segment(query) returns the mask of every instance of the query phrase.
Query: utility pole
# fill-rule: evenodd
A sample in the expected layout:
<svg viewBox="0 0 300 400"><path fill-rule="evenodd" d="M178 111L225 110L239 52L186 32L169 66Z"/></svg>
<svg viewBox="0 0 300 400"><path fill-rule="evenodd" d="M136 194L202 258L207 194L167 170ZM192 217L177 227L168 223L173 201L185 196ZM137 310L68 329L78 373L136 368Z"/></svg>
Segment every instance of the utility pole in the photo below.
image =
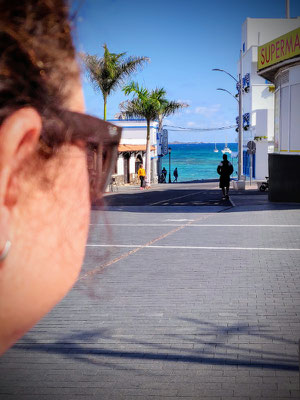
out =
<svg viewBox="0 0 300 400"><path fill-rule="evenodd" d="M239 84L239 92L238 90L239 100L238 104L239 106L239 114L238 135L238 181L240 181L242 177L243 173L243 114L242 109L243 111L242 102L242 87L243 89L242 80L242 52L240 49L240 63Z"/></svg>
<svg viewBox="0 0 300 400"><path fill-rule="evenodd" d="M218 68L214 68L213 71L218 71L223 72L230 76L237 83L238 89L238 99L236 99L238 102L239 123L238 126L238 176L239 186L243 187L244 180L242 182L243 170L243 119L242 94L243 90L242 79L242 52L240 49L240 71L238 80L232 75L226 71ZM235 97L232 93L223 88L219 88L216 90L222 90L228 92L231 96Z"/></svg>

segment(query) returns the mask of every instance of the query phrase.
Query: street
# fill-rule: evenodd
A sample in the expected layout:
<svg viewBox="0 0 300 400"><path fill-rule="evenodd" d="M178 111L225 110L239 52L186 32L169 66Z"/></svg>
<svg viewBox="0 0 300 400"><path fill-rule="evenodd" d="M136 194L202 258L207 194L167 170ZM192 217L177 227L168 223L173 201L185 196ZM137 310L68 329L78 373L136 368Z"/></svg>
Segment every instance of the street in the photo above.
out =
<svg viewBox="0 0 300 400"><path fill-rule="evenodd" d="M300 206L295 204L268 203L266 194L261 194L256 190L241 192L232 192L230 201L223 202L216 182L159 186L146 191L132 188L106 195L107 211L100 210L97 206L92 210L90 231L83 268L76 285L66 298L0 359L0 400L23 400L144 399L282 399L299 398L299 370L298 343L300 336Z"/></svg>

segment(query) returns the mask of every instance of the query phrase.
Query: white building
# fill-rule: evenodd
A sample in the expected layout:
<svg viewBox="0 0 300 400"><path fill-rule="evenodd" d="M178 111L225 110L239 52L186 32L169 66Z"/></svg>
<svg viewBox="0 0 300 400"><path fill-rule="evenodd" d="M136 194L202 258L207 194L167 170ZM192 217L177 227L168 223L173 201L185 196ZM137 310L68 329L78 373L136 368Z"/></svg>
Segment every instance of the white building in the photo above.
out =
<svg viewBox="0 0 300 400"><path fill-rule="evenodd" d="M147 126L146 120L142 119L129 119L123 120L118 119L108 120L115 125L122 127L122 135L119 147L119 153L114 178L118 184L138 183L137 171L141 162L145 165ZM152 182L157 182L157 165L158 151L157 140L158 122L151 122L150 131L151 159L151 176Z"/></svg>
<svg viewBox="0 0 300 400"><path fill-rule="evenodd" d="M284 35L275 38L259 47L258 52L258 71L261 76L272 81L275 85L275 112L274 135L274 148L273 152L269 154L269 176L270 180L269 195L269 200L274 201L281 201L300 202L300 180L299 176L300 166L300 24L298 28L291 31Z"/></svg>
<svg viewBox="0 0 300 400"><path fill-rule="evenodd" d="M257 74L257 54L259 46L300 26L300 17L297 18L273 19L259 19L247 18L242 27L242 41L241 45L242 53L242 74L244 91L242 96L243 112L243 126L244 124L243 139L244 148L243 157L243 173L249 176L249 169L250 161L246 149L247 143L251 140L255 140L256 144L256 154L254 155L253 172L253 177L260 181L268 175L268 153L272 152L274 148L274 84ZM240 65L237 70L240 71Z"/></svg>

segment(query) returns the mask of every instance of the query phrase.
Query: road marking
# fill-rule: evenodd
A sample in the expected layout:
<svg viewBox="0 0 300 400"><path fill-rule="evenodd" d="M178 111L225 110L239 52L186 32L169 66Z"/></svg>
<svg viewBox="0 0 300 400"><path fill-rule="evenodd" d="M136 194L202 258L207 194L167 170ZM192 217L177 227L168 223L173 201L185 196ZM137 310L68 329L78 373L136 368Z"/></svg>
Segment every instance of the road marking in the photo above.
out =
<svg viewBox="0 0 300 400"><path fill-rule="evenodd" d="M276 227L283 228L281 227L287 228L285 227L292 228L299 228L300 226L300 225L283 225L265 224L192 224L188 226L193 226L197 227L201 226L206 227Z"/></svg>
<svg viewBox="0 0 300 400"><path fill-rule="evenodd" d="M194 219L166 219L166 221L175 222L185 222L194 221Z"/></svg>
<svg viewBox="0 0 300 400"><path fill-rule="evenodd" d="M218 247L210 246L180 246L158 245L134 245L136 244L128 245L124 245L104 244L87 244L86 247L105 247L128 248L135 248L139 249L143 248L168 249L188 249L211 250L250 250L255 251L259 250L266 251L300 251L300 248L275 248L253 247L228 247L216 246Z"/></svg>
<svg viewBox="0 0 300 400"><path fill-rule="evenodd" d="M160 223L146 224L141 223L139 224L134 224L128 223L130 224L115 223L111 223L113 224L107 223L109 224L89 224L92 226L124 226L133 227L131 226L138 227L145 227L150 226L148 227L159 226L181 226L181 224L158 224Z"/></svg>
<svg viewBox="0 0 300 400"><path fill-rule="evenodd" d="M229 197L229 202L231 203L232 207L236 207L236 205L232 199L233 198Z"/></svg>
<svg viewBox="0 0 300 400"><path fill-rule="evenodd" d="M186 197L193 196L191 195L199 194L199 191L198 191L196 192L195 192L185 195L177 197L169 198L170 199L165 199L161 201L156 202L149 204L150 206L155 205L162 203L169 202L167 201L179 199Z"/></svg>
<svg viewBox="0 0 300 400"><path fill-rule="evenodd" d="M94 275L102 272L108 267L136 253L140 250L145 248L186 249L219 250L253 250L284 251L299 251L300 249L287 249L265 248L246 248L230 247L232 248L224 247L205 247L171 246L154 246L154 242L155 243L185 228L186 227L191 226L193 221L191 221L178 226L175 225L175 228L166 233L161 235L155 239L151 240L143 245L99 245L87 244L86 247L106 247L133 248L133 249L112 260L102 264L98 266L86 273L82 275L78 278L78 281L85 279ZM198 218L194 220L195 222L206 219L212 215L207 213L206 215L202 215ZM216 225L222 227L226 225L224 225ZM199 226L204 226L204 224L200 224ZM205 226L213 226L209 224ZM105 225L112 225L106 223ZM193 226L197 226L194 223Z"/></svg>
<svg viewBox="0 0 300 400"><path fill-rule="evenodd" d="M187 227L267 227L290 228L299 228L300 224L298 225L290 225L284 224L280 225L270 224L196 224L190 223L192 224L187 225ZM134 224L128 223L129 224L123 223L111 223L93 224L93 223L89 225L92 226L127 226L132 227L130 226L138 227L165 226L181 226L181 224L177 224L157 223L152 223L147 224L147 223ZM184 221L188 221L192 222L195 220L181 220ZM177 220L172 220L175 221Z"/></svg>
<svg viewBox="0 0 300 400"><path fill-rule="evenodd" d="M132 246L130 247L135 247L134 249L129 251L130 252L125 253L118 257L110 261L100 265L92 270L83 275L78 278L78 280L81 280L93 275L101 272L108 267L125 258L137 252L141 249L151 245L156 242L165 238L181 230L190 224L191 224L191 222L187 222L187 223L181 225L164 234L163 234L156 238L148 242L143 245L136 246ZM201 219L205 219L209 217L209 215L203 216L203 215L196 219L196 221L200 221ZM92 245L86 245L90 247Z"/></svg>

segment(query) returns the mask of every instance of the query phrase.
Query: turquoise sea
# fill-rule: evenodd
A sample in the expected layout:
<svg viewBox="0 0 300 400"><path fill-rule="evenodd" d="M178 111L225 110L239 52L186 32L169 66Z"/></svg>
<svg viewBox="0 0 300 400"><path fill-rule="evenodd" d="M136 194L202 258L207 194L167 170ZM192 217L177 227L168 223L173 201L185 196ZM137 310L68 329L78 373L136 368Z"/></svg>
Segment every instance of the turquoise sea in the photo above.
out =
<svg viewBox="0 0 300 400"><path fill-rule="evenodd" d="M186 143L188 144L170 144L171 152L171 177L173 182L173 171L177 166L178 172L178 182L192 181L206 179L218 179L219 176L216 170L219 163L222 159L223 154L220 150L224 149L225 143L217 143L216 146L219 151L218 153L214 152L215 144L213 143L208 143L192 144ZM237 158L233 157L229 154L227 154L229 161L234 165L234 173L232 174L232 178L237 177ZM162 158L162 167L165 167L169 174L169 156L167 155ZM238 143L228 143L228 147L234 152L237 152L238 148Z"/></svg>

